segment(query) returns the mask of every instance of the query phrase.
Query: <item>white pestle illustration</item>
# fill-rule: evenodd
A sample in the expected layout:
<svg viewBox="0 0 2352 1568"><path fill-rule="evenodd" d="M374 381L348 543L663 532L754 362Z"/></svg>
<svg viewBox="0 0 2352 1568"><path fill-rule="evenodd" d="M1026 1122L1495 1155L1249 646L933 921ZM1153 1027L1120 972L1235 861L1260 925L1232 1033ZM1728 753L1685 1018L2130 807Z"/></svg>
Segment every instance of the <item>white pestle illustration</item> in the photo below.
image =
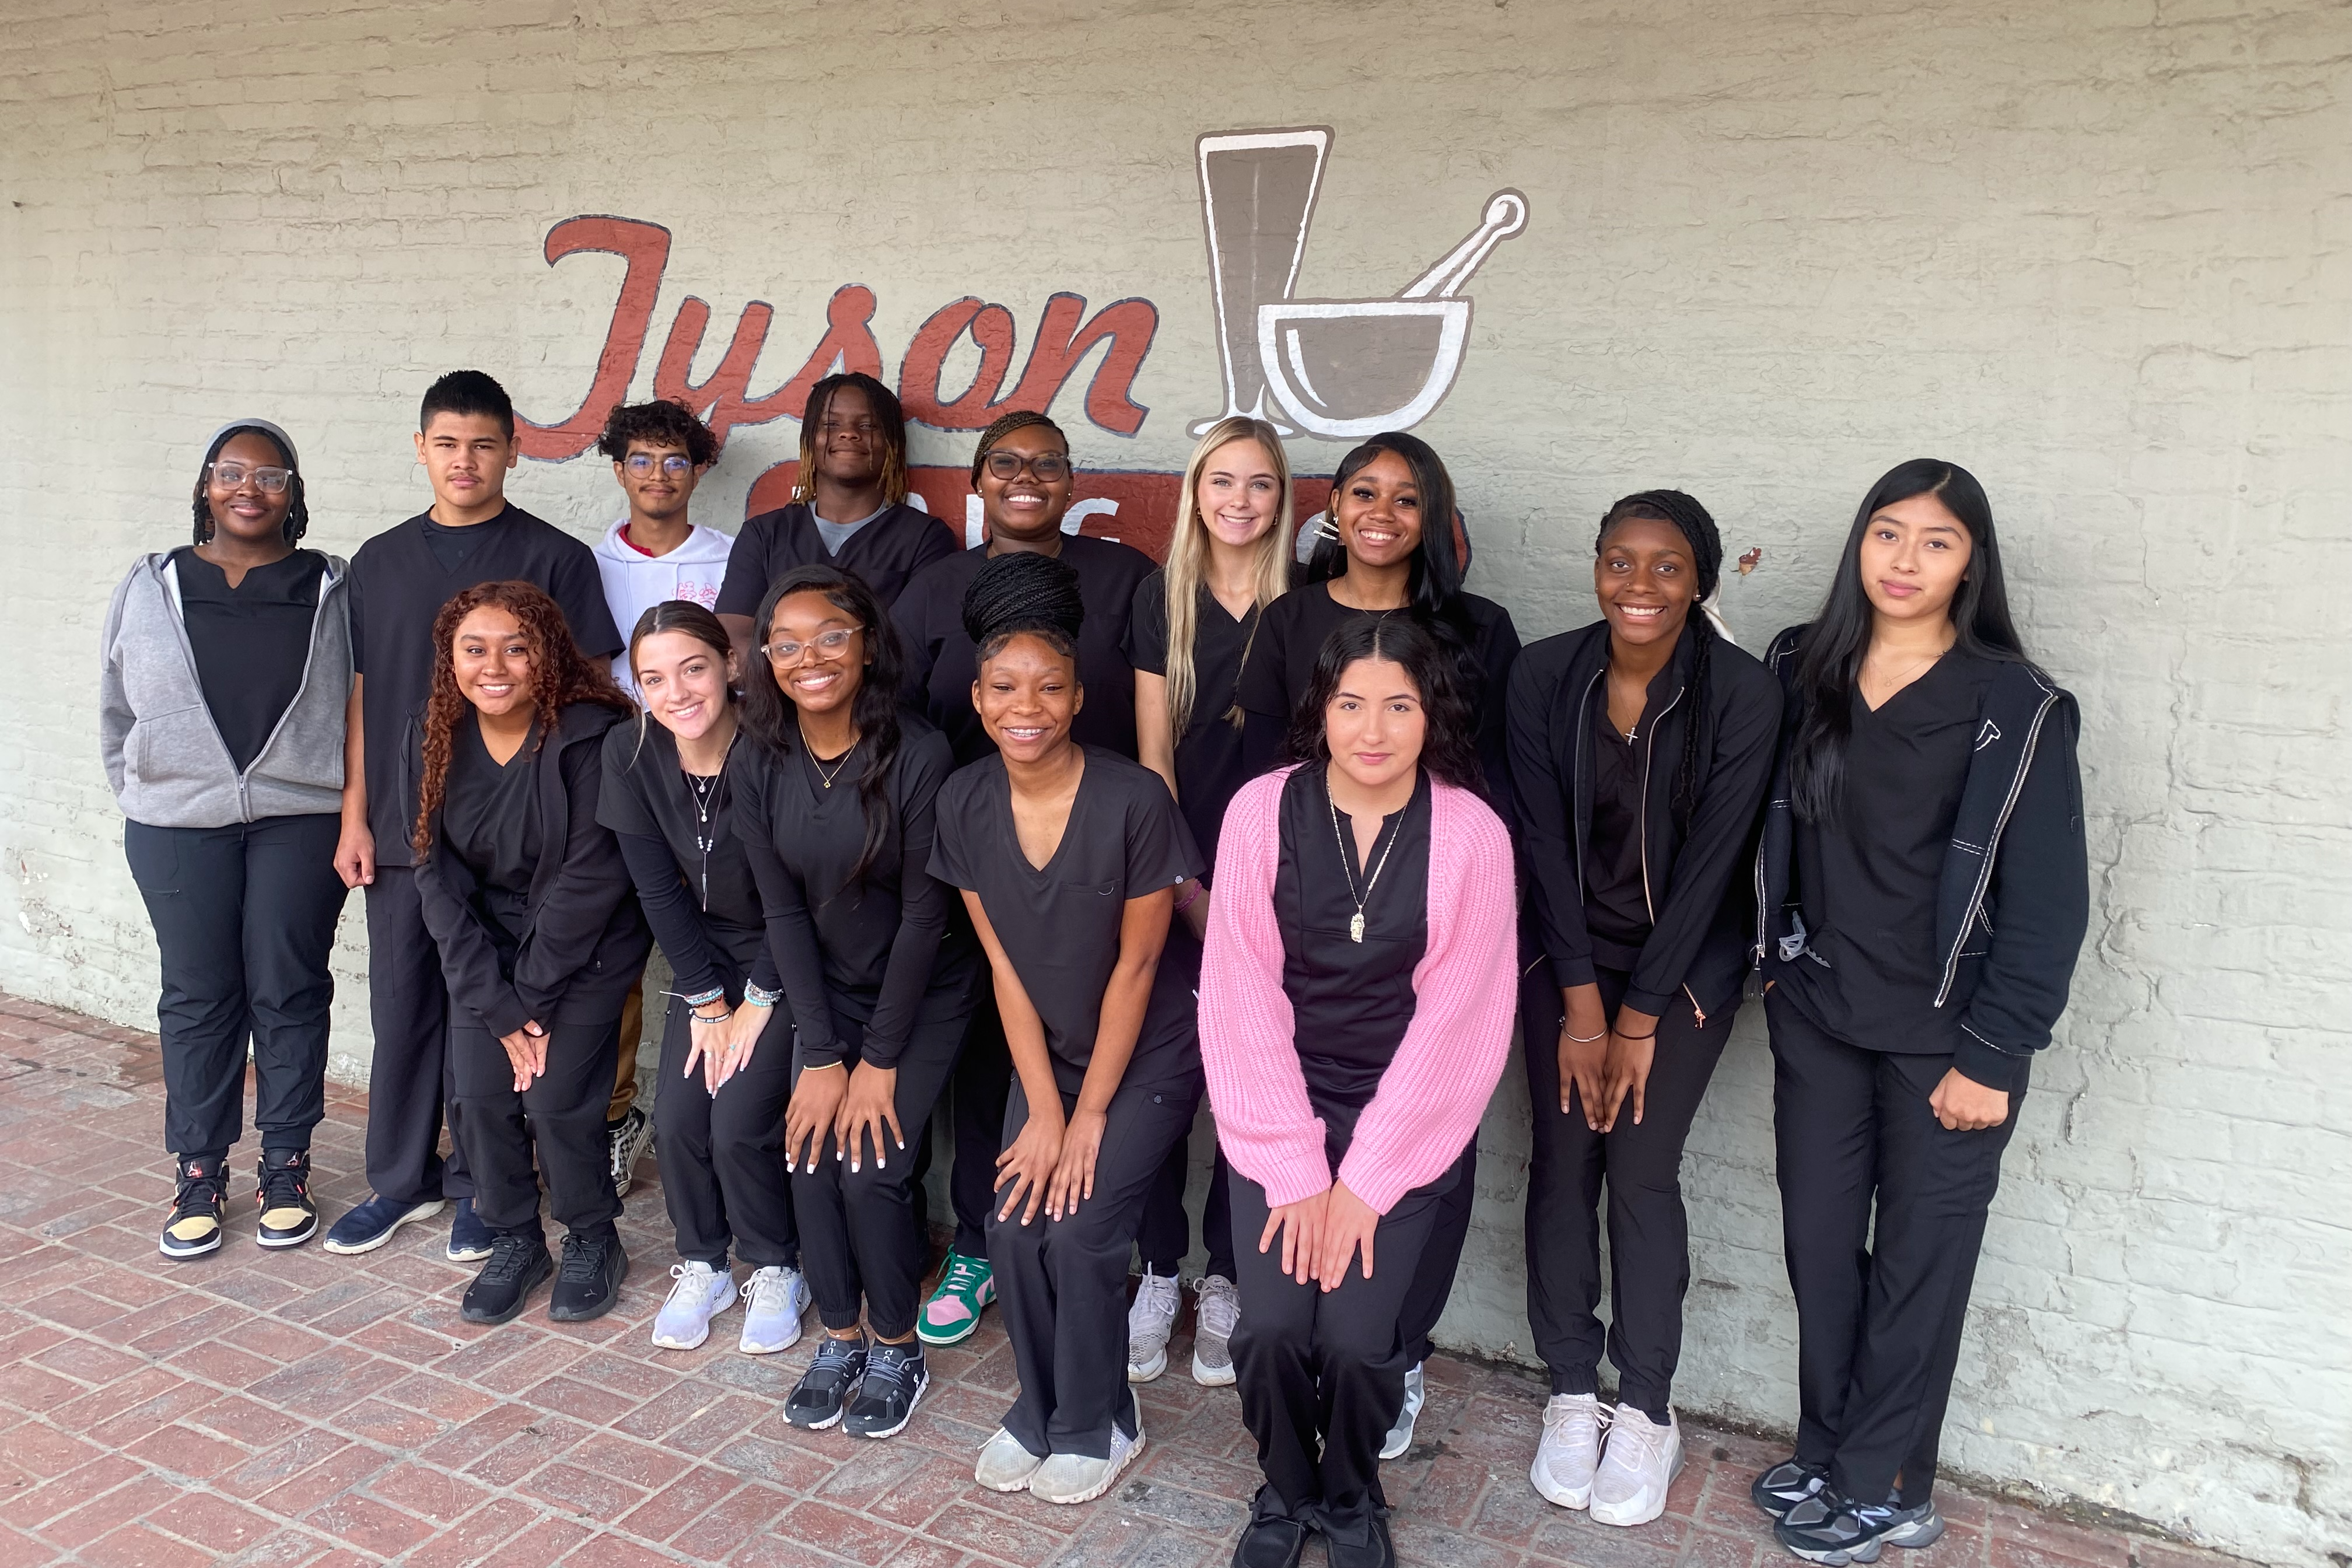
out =
<svg viewBox="0 0 2352 1568"><path fill-rule="evenodd" d="M1434 411L1459 372L1471 317L1471 300L1457 296L1496 244L1524 229L1529 207L1520 192L1507 189L1489 197L1480 228L1393 299L1297 300L1292 298L1332 132L1327 126L1212 133L1198 138L1197 150L1224 390L1224 414L1268 417L1286 437L1303 431L1331 439L1354 439L1381 430L1407 428ZM1214 422L1205 419L1191 427L1199 436Z"/></svg>

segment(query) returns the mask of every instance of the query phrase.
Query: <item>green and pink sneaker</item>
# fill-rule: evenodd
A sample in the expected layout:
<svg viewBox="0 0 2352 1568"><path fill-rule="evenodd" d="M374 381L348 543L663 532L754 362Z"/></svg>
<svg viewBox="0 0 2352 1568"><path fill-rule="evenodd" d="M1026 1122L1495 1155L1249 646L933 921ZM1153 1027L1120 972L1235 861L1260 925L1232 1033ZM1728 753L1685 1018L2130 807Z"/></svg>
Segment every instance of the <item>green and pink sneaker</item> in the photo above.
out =
<svg viewBox="0 0 2352 1568"><path fill-rule="evenodd" d="M926 1303L917 1324L918 1337L928 1346L950 1346L963 1342L977 1331L982 1312L996 1297L992 1264L950 1250L940 1284Z"/></svg>

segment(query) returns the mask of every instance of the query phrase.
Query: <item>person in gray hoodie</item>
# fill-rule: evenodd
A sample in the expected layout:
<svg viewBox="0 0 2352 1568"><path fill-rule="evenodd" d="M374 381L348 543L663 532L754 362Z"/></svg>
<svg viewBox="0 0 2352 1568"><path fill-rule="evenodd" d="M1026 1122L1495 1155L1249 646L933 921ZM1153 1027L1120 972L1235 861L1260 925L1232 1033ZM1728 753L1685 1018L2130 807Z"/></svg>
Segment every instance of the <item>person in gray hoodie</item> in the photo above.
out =
<svg viewBox="0 0 2352 1568"><path fill-rule="evenodd" d="M140 557L112 594L102 633L100 744L109 781L126 816L125 855L151 916L163 962L159 1013L166 1090L165 1141L176 1162L176 1195L158 1248L178 1260L214 1252L222 1245L229 1151L240 1137L244 1074L250 1044L261 1142L257 1241L267 1249L300 1246L318 1229L308 1146L322 1115L332 983L328 962L346 890L335 867L352 659L343 560L298 546L309 518L295 446L278 426L244 418L214 433L194 489L192 544Z"/></svg>

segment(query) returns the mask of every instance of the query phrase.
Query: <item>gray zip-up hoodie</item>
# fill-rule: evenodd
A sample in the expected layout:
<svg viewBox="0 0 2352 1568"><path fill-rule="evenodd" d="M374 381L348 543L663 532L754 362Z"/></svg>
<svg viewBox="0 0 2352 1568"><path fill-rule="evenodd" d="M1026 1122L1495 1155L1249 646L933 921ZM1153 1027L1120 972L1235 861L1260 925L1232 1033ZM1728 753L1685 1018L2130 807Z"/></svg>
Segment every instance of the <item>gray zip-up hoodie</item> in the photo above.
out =
<svg viewBox="0 0 2352 1568"><path fill-rule="evenodd" d="M207 708L185 627L176 572L167 553L150 553L137 561L112 595L101 637L100 741L108 778L125 816L153 827L210 828L273 816L332 812L341 809L347 701L353 676L344 560L329 554L301 684L261 750L240 775Z"/></svg>

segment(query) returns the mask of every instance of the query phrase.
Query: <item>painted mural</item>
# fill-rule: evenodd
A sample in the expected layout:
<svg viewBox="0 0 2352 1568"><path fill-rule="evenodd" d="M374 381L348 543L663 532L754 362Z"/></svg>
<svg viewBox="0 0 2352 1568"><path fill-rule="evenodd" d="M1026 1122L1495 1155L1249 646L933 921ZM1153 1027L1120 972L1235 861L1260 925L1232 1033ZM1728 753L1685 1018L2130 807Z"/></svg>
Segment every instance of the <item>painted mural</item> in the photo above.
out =
<svg viewBox="0 0 2352 1568"><path fill-rule="evenodd" d="M1202 389L1193 436L1228 413L1265 417L1288 437L1344 446L1378 431L1412 428L1441 406L1464 370L1475 303L1465 289L1498 245L1527 228L1529 204L1516 189L1493 192L1466 237L1390 297L1299 298L1296 291L1334 132L1328 127L1217 131L1194 144L1222 387ZM1095 309L1076 291L1055 291L1040 309L1024 356L1014 310L969 294L938 306L910 335L892 380L872 327L877 298L865 284L837 287L799 369L767 392L753 393L776 316L768 300L747 301L717 364L698 383L691 375L714 317L710 303L692 295L680 301L655 361L651 393L693 408L724 441L731 430L798 416L814 382L835 370L861 371L894 384L909 419L940 431L979 431L1008 409L1049 409L1069 390L1087 421L1119 437L1139 435L1152 411L1134 398L1135 384L1159 334L1160 309L1147 298L1122 298ZM625 268L591 383L574 412L557 423L521 422L524 456L562 463L590 451L610 407L629 396L651 339L672 237L662 225L624 216L583 214L555 224L543 242L549 266L586 252L620 255ZM1180 472L1082 468L1066 528L1162 553L1175 515ZM910 475L919 501L971 544L981 540L980 510L962 468L919 467ZM791 496L798 465L791 460L767 468L750 489L747 514L781 507ZM1300 477L1297 498L1303 551L1328 496L1328 478ZM947 363L968 339L979 359L969 384L947 386Z"/></svg>

